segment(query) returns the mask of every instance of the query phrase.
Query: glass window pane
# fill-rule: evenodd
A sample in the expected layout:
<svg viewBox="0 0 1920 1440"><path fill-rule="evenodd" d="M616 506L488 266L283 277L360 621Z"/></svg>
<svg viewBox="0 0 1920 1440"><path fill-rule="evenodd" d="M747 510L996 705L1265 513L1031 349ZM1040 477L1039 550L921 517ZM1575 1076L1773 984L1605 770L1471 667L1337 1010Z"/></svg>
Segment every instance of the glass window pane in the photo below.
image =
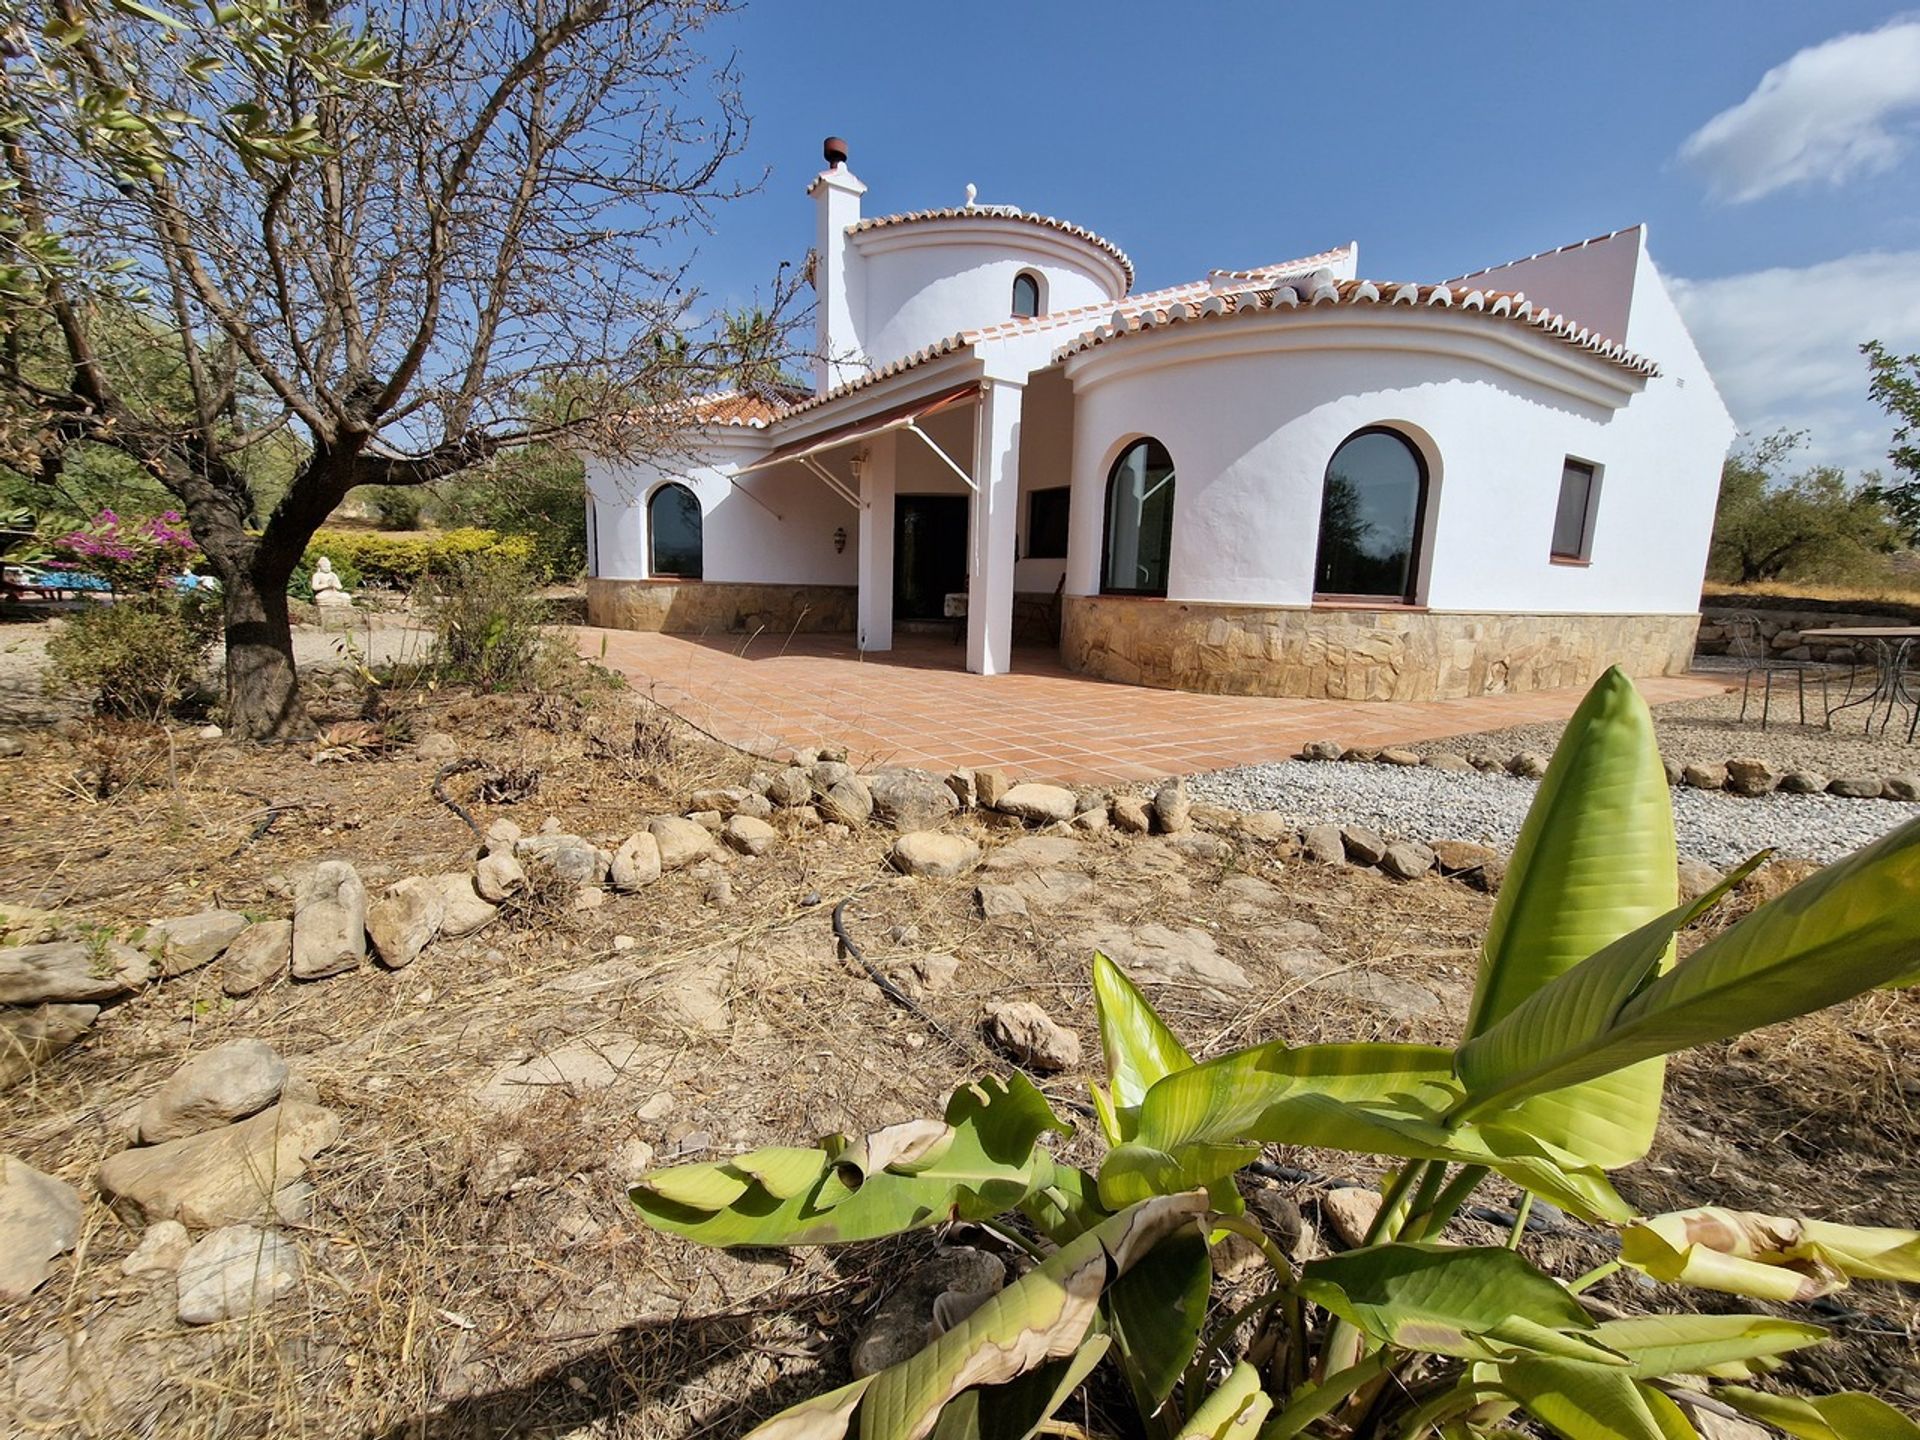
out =
<svg viewBox="0 0 1920 1440"><path fill-rule="evenodd" d="M1036 316L1039 312L1039 291L1037 281L1030 275L1022 273L1014 279L1012 295L1012 312L1015 316L1028 317Z"/></svg>
<svg viewBox="0 0 1920 1440"><path fill-rule="evenodd" d="M702 574L702 516L697 498L685 486L670 484L658 489L649 501L649 523L652 556L651 573L656 576L700 579Z"/></svg>
<svg viewBox="0 0 1920 1440"><path fill-rule="evenodd" d="M1419 516L1424 503L1425 475L1421 459L1405 439L1387 431L1369 431L1350 438L1336 452L1328 468L1321 520L1315 585L1317 593L1406 601L1411 596Z"/></svg>
<svg viewBox="0 0 1920 1440"><path fill-rule="evenodd" d="M1552 539L1552 554L1560 557L1586 559L1586 535L1594 471L1591 465L1569 459L1563 469Z"/></svg>
<svg viewBox="0 0 1920 1440"><path fill-rule="evenodd" d="M1169 454L1157 441L1142 440L1127 449L1113 467L1108 486L1106 538L1102 584L1104 590L1164 595L1167 591L1175 483L1174 468Z"/></svg>
<svg viewBox="0 0 1920 1440"><path fill-rule="evenodd" d="M1071 490L1065 486L1033 491L1029 497L1027 548L1028 558L1063 558L1067 557Z"/></svg>

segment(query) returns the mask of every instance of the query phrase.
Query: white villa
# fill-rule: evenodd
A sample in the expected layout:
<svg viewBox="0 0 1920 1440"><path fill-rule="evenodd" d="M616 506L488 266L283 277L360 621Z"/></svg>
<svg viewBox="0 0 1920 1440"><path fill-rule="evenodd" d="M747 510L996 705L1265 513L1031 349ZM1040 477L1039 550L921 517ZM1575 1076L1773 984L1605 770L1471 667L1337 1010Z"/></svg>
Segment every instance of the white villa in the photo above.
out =
<svg viewBox="0 0 1920 1440"><path fill-rule="evenodd" d="M1436 284L1362 279L1356 244L1136 295L1132 265L1118 246L1070 222L998 205L965 206L868 217L842 141L827 141L827 168L814 179L817 324L812 394L789 401L726 393L699 402L681 460L646 467L588 460L591 623L686 633L845 631L869 652L891 649L897 625L950 618L965 627L966 668L988 676L1016 666L1015 640L1055 643L1068 668L1113 680L1207 692L1357 699L1422 699L1583 684L1614 662L1634 674L1678 673L1689 664L1722 460L1735 428L1636 227Z"/></svg>

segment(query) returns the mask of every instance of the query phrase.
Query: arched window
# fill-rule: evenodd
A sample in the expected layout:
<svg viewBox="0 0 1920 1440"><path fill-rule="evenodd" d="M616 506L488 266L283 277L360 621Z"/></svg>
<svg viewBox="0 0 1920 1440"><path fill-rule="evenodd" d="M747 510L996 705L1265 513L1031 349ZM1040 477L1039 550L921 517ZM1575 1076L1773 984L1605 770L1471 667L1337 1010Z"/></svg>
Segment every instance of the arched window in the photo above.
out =
<svg viewBox="0 0 1920 1440"><path fill-rule="evenodd" d="M659 487L648 500L648 522L650 545L650 574L655 577L673 577L695 580L702 578L702 514L698 499L688 487L674 482Z"/></svg>
<svg viewBox="0 0 1920 1440"><path fill-rule="evenodd" d="M1102 593L1166 596L1167 586L1175 488L1175 469L1166 448L1155 439L1142 439L1128 446L1113 464L1107 485L1102 580Z"/></svg>
<svg viewBox="0 0 1920 1440"><path fill-rule="evenodd" d="M1041 313L1041 296L1039 280L1033 273L1024 271L1015 276L1012 289L1012 315L1016 317L1035 317Z"/></svg>
<svg viewBox="0 0 1920 1440"><path fill-rule="evenodd" d="M1428 481L1426 465L1418 450L1403 436L1385 428L1368 428L1349 437L1334 454L1326 473L1315 576L1315 591L1320 596L1412 603Z"/></svg>

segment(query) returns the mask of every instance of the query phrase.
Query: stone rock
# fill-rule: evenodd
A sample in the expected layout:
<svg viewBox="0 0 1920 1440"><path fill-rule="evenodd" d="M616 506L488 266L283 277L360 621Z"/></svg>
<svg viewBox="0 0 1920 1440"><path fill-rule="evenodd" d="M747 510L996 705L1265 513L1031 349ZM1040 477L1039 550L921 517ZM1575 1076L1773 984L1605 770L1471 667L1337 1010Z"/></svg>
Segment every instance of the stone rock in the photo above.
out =
<svg viewBox="0 0 1920 1440"><path fill-rule="evenodd" d="M1159 923L1150 923L1132 930L1116 927L1096 928L1071 939L1071 951L1083 956L1099 949L1137 981L1195 987L1220 1000L1251 988L1251 982L1240 966L1219 954L1214 936L1197 926L1174 929Z"/></svg>
<svg viewBox="0 0 1920 1440"><path fill-rule="evenodd" d="M1379 751L1378 747L1357 746L1344 749L1341 754L1340 759L1347 763L1371 763L1378 759Z"/></svg>
<svg viewBox="0 0 1920 1440"><path fill-rule="evenodd" d="M293 927L291 920L275 919L253 923L228 946L221 963L221 982L223 991L230 996L247 996L289 970Z"/></svg>
<svg viewBox="0 0 1920 1440"><path fill-rule="evenodd" d="M0 758L19 758L27 753L27 746L19 737L9 734L0 734Z"/></svg>
<svg viewBox="0 0 1920 1440"><path fill-rule="evenodd" d="M0 1004L29 1005L45 1002L66 1003L106 1000L131 992L151 979L153 964L147 955L123 943L68 940L0 949Z"/></svg>
<svg viewBox="0 0 1920 1440"><path fill-rule="evenodd" d="M161 1220L147 1227L135 1249L121 1263L121 1273L130 1277L176 1273L193 1244L185 1227L175 1220Z"/></svg>
<svg viewBox="0 0 1920 1440"><path fill-rule="evenodd" d="M510 1141L499 1145L474 1159L469 1165L466 1178L469 1188L482 1199L497 1199L510 1193L516 1182L528 1173L528 1153L525 1145Z"/></svg>
<svg viewBox="0 0 1920 1440"><path fill-rule="evenodd" d="M249 924L247 917L234 911L212 910L194 915L157 920L148 927L142 946L155 959L160 977L174 977L197 969L215 960Z"/></svg>
<svg viewBox="0 0 1920 1440"><path fill-rule="evenodd" d="M247 1224L235 1224L213 1231L192 1247L182 1259L177 1278L177 1314L182 1323L198 1325L239 1318L264 1308L296 1290L303 1270L297 1246L279 1232Z"/></svg>
<svg viewBox="0 0 1920 1440"><path fill-rule="evenodd" d="M1424 756L1421 762L1427 768L1456 773L1472 773L1475 768L1465 757L1452 752L1440 751Z"/></svg>
<svg viewBox="0 0 1920 1440"><path fill-rule="evenodd" d="M489 854L504 850L510 853L522 835L521 828L514 821L502 817L491 822L486 833L486 848Z"/></svg>
<svg viewBox="0 0 1920 1440"><path fill-rule="evenodd" d="M1670 788L1679 787L1683 781L1683 768L1679 762L1669 757L1662 757L1663 771Z"/></svg>
<svg viewBox="0 0 1920 1440"><path fill-rule="evenodd" d="M25 1299L47 1278L53 1261L73 1248L78 1238L83 1208L79 1194L70 1186L10 1155L0 1155L0 1303L10 1304Z"/></svg>
<svg viewBox="0 0 1920 1440"><path fill-rule="evenodd" d="M655 1153L653 1145L637 1137L628 1139L616 1153L609 1167L617 1178L624 1184L633 1185L646 1175L653 1166Z"/></svg>
<svg viewBox="0 0 1920 1440"><path fill-rule="evenodd" d="M1720 884L1725 877L1721 871L1710 865L1689 857L1683 857L1678 860L1677 871L1678 899L1684 903L1698 899Z"/></svg>
<svg viewBox="0 0 1920 1440"><path fill-rule="evenodd" d="M1022 1065L1039 1073L1054 1073L1075 1068L1081 1059L1078 1037L1056 1023L1037 1005L1030 1002L997 1000L988 1003L985 1010L985 1029L989 1038Z"/></svg>
<svg viewBox="0 0 1920 1440"><path fill-rule="evenodd" d="M49 1004L31 1008L0 1009L0 1090L32 1075L41 1064L85 1035L99 1015L101 1007L90 1004Z"/></svg>
<svg viewBox="0 0 1920 1440"><path fill-rule="evenodd" d="M1725 790L1728 779L1728 768L1725 764L1692 762L1682 765L1682 782L1689 787L1710 791Z"/></svg>
<svg viewBox="0 0 1920 1440"><path fill-rule="evenodd" d="M1036 782L1024 782L1010 788L1002 795L996 808L1003 813L1013 815L1031 823L1049 823L1070 820L1078 810L1073 792L1064 787Z"/></svg>
<svg viewBox="0 0 1920 1440"><path fill-rule="evenodd" d="M1882 795L1885 799L1897 801L1920 801L1920 775L1908 774L1893 774L1885 777Z"/></svg>
<svg viewBox="0 0 1920 1440"><path fill-rule="evenodd" d="M791 763L795 766L808 771L822 758L822 751L817 747L804 747L794 750Z"/></svg>
<svg viewBox="0 0 1920 1440"><path fill-rule="evenodd" d="M1103 807L1083 811L1076 815L1070 823L1077 830L1089 833L1098 833L1106 831L1111 825L1108 809Z"/></svg>
<svg viewBox="0 0 1920 1440"><path fill-rule="evenodd" d="M727 908L734 902L734 892L730 879L724 875L717 875L709 879L703 894L703 903L715 908Z"/></svg>
<svg viewBox="0 0 1920 1440"><path fill-rule="evenodd" d="M938 993L951 984L958 972L959 962L955 956L943 951L914 957L908 968L914 987L914 993Z"/></svg>
<svg viewBox="0 0 1920 1440"><path fill-rule="evenodd" d="M1878 798L1884 791L1884 782L1879 775L1851 775L1836 777L1828 783L1827 792L1836 796L1848 798ZM4 973L5 966L4 955L0 953L0 974Z"/></svg>
<svg viewBox="0 0 1920 1440"><path fill-rule="evenodd" d="M867 777L867 784L873 803L873 815L876 820L902 832L934 830L957 812L961 804L944 779L922 770L901 768L880 770Z"/></svg>
<svg viewBox="0 0 1920 1440"><path fill-rule="evenodd" d="M1346 856L1353 863L1363 866L1377 865L1385 856L1389 843L1376 832L1367 827L1356 825L1348 825L1341 828L1341 837Z"/></svg>
<svg viewBox="0 0 1920 1440"><path fill-rule="evenodd" d="M188 1059L141 1107L137 1126L141 1144L157 1144L214 1129L262 1111L279 1099L288 1071L286 1064L270 1045L255 1038L223 1042Z"/></svg>
<svg viewBox="0 0 1920 1440"><path fill-rule="evenodd" d="M823 761L814 766L811 775L816 802L824 815L830 820L851 826L863 825L873 815L873 797L866 783L843 762Z"/></svg>
<svg viewBox="0 0 1920 1440"><path fill-rule="evenodd" d="M1545 775L1550 762L1550 757L1537 751L1527 750L1515 754L1507 764L1508 773L1521 778L1539 778Z"/></svg>
<svg viewBox="0 0 1920 1440"><path fill-rule="evenodd" d="M694 792L689 798L686 808L689 812L696 811L716 811L723 819L738 813L742 804L752 798L752 791L743 787L713 787Z"/></svg>
<svg viewBox="0 0 1920 1440"><path fill-rule="evenodd" d="M193 1228L210 1228L260 1218L270 1209L273 1192L304 1178L304 1164L338 1139L341 1120L333 1111L302 1102L285 1101L238 1123L156 1145L123 1151L108 1158L99 1169L98 1188L106 1200L150 1223L168 1217Z"/></svg>
<svg viewBox="0 0 1920 1440"><path fill-rule="evenodd" d="M1466 757L1469 764L1474 770L1485 773L1501 773L1506 771L1506 764L1501 757L1485 751L1469 751Z"/></svg>
<svg viewBox="0 0 1920 1440"><path fill-rule="evenodd" d="M976 808L978 804L978 792L973 769L960 766L948 774L945 783L955 798L958 809L963 812Z"/></svg>
<svg viewBox="0 0 1920 1440"><path fill-rule="evenodd" d="M1497 895L1504 883L1509 861L1503 856L1497 856L1478 868L1465 872L1462 877L1470 887L1491 895Z"/></svg>
<svg viewBox="0 0 1920 1440"><path fill-rule="evenodd" d="M1380 862L1380 868L1395 879L1412 880L1424 875L1433 868L1436 853L1422 842L1402 840L1389 844Z"/></svg>
<svg viewBox="0 0 1920 1440"><path fill-rule="evenodd" d="M1208 864L1223 864L1234 855L1234 847L1230 842L1215 835L1189 831L1169 836L1168 842L1171 847L1195 861Z"/></svg>
<svg viewBox="0 0 1920 1440"><path fill-rule="evenodd" d="M1781 792L1793 794L1818 794L1826 791L1829 783L1828 777L1817 772L1802 770L1794 770L1786 773L1782 776L1778 787Z"/></svg>
<svg viewBox="0 0 1920 1440"><path fill-rule="evenodd" d="M649 820L648 830L656 843L661 871L677 870L712 856L715 849L712 836L696 822L679 817L663 816Z"/></svg>
<svg viewBox="0 0 1920 1440"><path fill-rule="evenodd" d="M738 813L726 820L722 830L722 838L729 847L740 853L755 857L765 855L779 840L779 833L765 820Z"/></svg>
<svg viewBox="0 0 1920 1440"><path fill-rule="evenodd" d="M663 1068L662 1056L629 1036L615 1033L575 1038L536 1058L500 1068L475 1091L475 1101L484 1108L510 1112L524 1107L548 1093L570 1094L606 1089L631 1073L653 1073Z"/></svg>
<svg viewBox="0 0 1920 1440"><path fill-rule="evenodd" d="M811 779L806 769L796 766L790 766L770 776L766 797L773 805L783 808L794 808L811 803L812 795Z"/></svg>
<svg viewBox="0 0 1920 1440"><path fill-rule="evenodd" d="M1701 1440L1772 1440L1775 1432L1740 1418L1725 1416L1699 1408L1688 1406L1687 1413Z"/></svg>
<svg viewBox="0 0 1920 1440"><path fill-rule="evenodd" d="M657 881L662 872L661 848L658 841L651 831L639 831L629 837L615 853L610 867L609 880L615 890L632 892L643 888Z"/></svg>
<svg viewBox="0 0 1920 1440"><path fill-rule="evenodd" d="M1192 826L1191 804L1183 781L1176 779L1160 786L1154 793L1151 804L1155 829L1165 834L1179 834Z"/></svg>
<svg viewBox="0 0 1920 1440"><path fill-rule="evenodd" d="M426 877L410 877L388 887L368 910L366 928L373 948L380 961L390 969L403 968L414 961L438 933L445 918L446 904L438 884Z"/></svg>
<svg viewBox="0 0 1920 1440"><path fill-rule="evenodd" d="M1498 852L1488 846L1474 842L1454 839L1443 839L1431 842L1437 868L1443 875L1452 876L1479 869L1488 863L1499 858Z"/></svg>
<svg viewBox="0 0 1920 1440"><path fill-rule="evenodd" d="M1421 758L1418 752L1402 747L1389 747L1381 750L1377 758L1378 763L1404 767L1417 766L1421 764Z"/></svg>
<svg viewBox="0 0 1920 1440"><path fill-rule="evenodd" d="M1419 1019L1443 1015L1445 1007L1434 992L1404 980L1363 969L1340 966L1318 950L1302 946L1271 957L1279 971L1302 984L1303 989L1340 997L1398 1019Z"/></svg>
<svg viewBox="0 0 1920 1440"><path fill-rule="evenodd" d="M582 913L601 908L607 901L607 891L598 885L585 885L578 888L573 897L572 910L576 913Z"/></svg>
<svg viewBox="0 0 1920 1440"><path fill-rule="evenodd" d="M516 841L513 854L525 866L541 866L564 883L577 886L602 883L607 876L612 857L590 841L578 835L543 833Z"/></svg>
<svg viewBox="0 0 1920 1440"><path fill-rule="evenodd" d="M989 921L1020 918L1026 916L1028 912L1026 897L1018 887L1004 884L983 884L976 889L976 897L982 916Z"/></svg>
<svg viewBox="0 0 1920 1440"><path fill-rule="evenodd" d="M1735 757L1728 761L1726 767L1727 775L1726 788L1736 794L1749 797L1770 793L1779 785L1780 775L1765 760L1755 757Z"/></svg>
<svg viewBox="0 0 1920 1440"><path fill-rule="evenodd" d="M1110 804L1110 815L1114 827L1127 834L1148 834L1152 826L1152 814L1150 802L1146 797L1128 794L1114 796Z"/></svg>
<svg viewBox="0 0 1920 1440"><path fill-rule="evenodd" d="M525 871L511 851L504 849L483 855L476 865L474 887L480 897L494 904L501 903L524 888L526 881Z"/></svg>
<svg viewBox="0 0 1920 1440"><path fill-rule="evenodd" d="M291 964L291 974L298 979L316 979L357 968L366 958L367 895L363 883L352 865L342 860L324 860L297 881L295 892Z"/></svg>
<svg viewBox="0 0 1920 1440"><path fill-rule="evenodd" d="M1235 833L1247 840L1285 848L1290 855L1298 840L1298 827L1281 812L1274 810L1262 810L1238 814L1233 828Z"/></svg>
<svg viewBox="0 0 1920 1440"><path fill-rule="evenodd" d="M450 735L439 732L430 732L419 737L415 745L416 758L430 763L441 764L457 759L459 755L459 743Z"/></svg>
<svg viewBox="0 0 1920 1440"><path fill-rule="evenodd" d="M1315 762L1339 761L1343 753L1343 747L1337 742L1330 740L1320 740L1310 742L1303 746L1299 756L1301 760Z"/></svg>
<svg viewBox="0 0 1920 1440"><path fill-rule="evenodd" d="M1383 1205L1383 1197L1376 1191L1358 1186L1345 1186L1328 1191L1321 1199L1322 1213L1338 1237L1350 1248L1366 1244L1366 1235Z"/></svg>
<svg viewBox="0 0 1920 1440"><path fill-rule="evenodd" d="M721 812L714 810L696 810L688 813L685 818L694 822L714 836L718 836L723 820Z"/></svg>
<svg viewBox="0 0 1920 1440"><path fill-rule="evenodd" d="M476 932L495 918L497 907L478 893L474 876L463 871L443 873L429 878L439 892L443 907L443 915L438 934L445 939L459 939Z"/></svg>
<svg viewBox="0 0 1920 1440"><path fill-rule="evenodd" d="M969 837L932 831L918 831L899 836L892 847L891 861L895 868L908 875L942 878L951 878L962 874L980 860L979 844Z"/></svg>
<svg viewBox="0 0 1920 1440"><path fill-rule="evenodd" d="M1326 864L1344 863L1348 855L1340 827L1330 824L1308 826L1301 834L1301 852L1307 859Z"/></svg>
<svg viewBox="0 0 1920 1440"><path fill-rule="evenodd" d="M978 807L995 811L1011 786L1011 782L1005 772L996 768L975 769L974 775Z"/></svg>
<svg viewBox="0 0 1920 1440"><path fill-rule="evenodd" d="M773 806L762 794L750 793L743 798L734 813L749 818L763 820L769 819L773 812Z"/></svg>
<svg viewBox="0 0 1920 1440"><path fill-rule="evenodd" d="M851 1372L856 1379L873 1375L914 1355L946 1328L950 1328L1005 1286L1005 1264L991 1253L968 1247L944 1247L927 1263L917 1267L882 1301L852 1347Z"/></svg>

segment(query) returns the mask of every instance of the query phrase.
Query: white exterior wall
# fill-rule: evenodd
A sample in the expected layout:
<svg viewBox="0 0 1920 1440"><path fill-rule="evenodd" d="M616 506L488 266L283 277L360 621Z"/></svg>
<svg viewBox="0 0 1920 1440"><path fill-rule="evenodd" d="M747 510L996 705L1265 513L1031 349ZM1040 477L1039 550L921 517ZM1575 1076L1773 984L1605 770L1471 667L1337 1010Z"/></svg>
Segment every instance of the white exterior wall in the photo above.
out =
<svg viewBox="0 0 1920 1440"><path fill-rule="evenodd" d="M1032 491L1072 485L1073 394L1059 370L1048 370L1035 375L1025 391L1019 460L1018 560L1014 581L1016 593L1052 594L1065 572L1067 561L1061 558L1029 558L1028 497Z"/></svg>

